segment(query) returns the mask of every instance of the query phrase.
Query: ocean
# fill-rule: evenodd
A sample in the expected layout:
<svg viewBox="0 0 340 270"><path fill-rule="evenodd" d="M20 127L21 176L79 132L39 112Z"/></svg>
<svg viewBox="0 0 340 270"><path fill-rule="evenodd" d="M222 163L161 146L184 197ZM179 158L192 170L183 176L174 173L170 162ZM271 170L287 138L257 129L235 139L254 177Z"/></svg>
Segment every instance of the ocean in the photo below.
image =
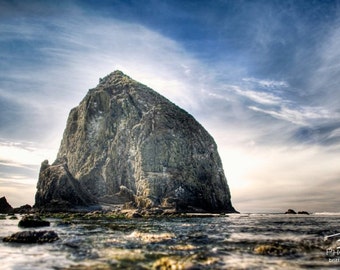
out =
<svg viewBox="0 0 340 270"><path fill-rule="evenodd" d="M308 215L260 214L237 214L201 217L167 217L124 219L91 219L80 216L72 218L47 218L51 223L50 227L39 228L35 230L54 230L59 236L60 240L52 243L38 244L28 244L6 243L2 241L4 237L19 231L28 230L17 227L20 216L3 216L0 220L0 269L68 269L72 270L99 269L227 269L340 269L340 214L326 213L317 213Z"/></svg>

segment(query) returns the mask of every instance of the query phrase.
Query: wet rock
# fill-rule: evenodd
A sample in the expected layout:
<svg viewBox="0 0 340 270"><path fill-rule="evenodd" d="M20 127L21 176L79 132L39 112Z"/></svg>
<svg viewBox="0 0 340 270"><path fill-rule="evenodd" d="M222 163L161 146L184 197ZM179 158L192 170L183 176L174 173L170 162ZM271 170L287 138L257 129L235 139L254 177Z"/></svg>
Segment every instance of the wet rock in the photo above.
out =
<svg viewBox="0 0 340 270"><path fill-rule="evenodd" d="M158 216L163 215L164 211L163 209L159 208L152 208L150 209L144 210L143 213L144 216Z"/></svg>
<svg viewBox="0 0 340 270"><path fill-rule="evenodd" d="M21 232L15 233L10 236L3 238L3 242L28 243L44 243L53 242L59 239L58 234L53 231L23 231Z"/></svg>
<svg viewBox="0 0 340 270"><path fill-rule="evenodd" d="M278 256L282 256L284 252L284 249L280 246L271 245L267 244L269 245L260 245L256 247L255 246L254 252L255 254L262 255Z"/></svg>
<svg viewBox="0 0 340 270"><path fill-rule="evenodd" d="M141 218L144 216L137 210L135 211L133 210L129 211L127 211L125 215L126 217L127 218Z"/></svg>
<svg viewBox="0 0 340 270"><path fill-rule="evenodd" d="M181 260L181 258L177 257L163 257L154 262L154 263L152 267L153 270L158 270L177 269L199 269L193 267L193 263L187 260Z"/></svg>
<svg viewBox="0 0 340 270"><path fill-rule="evenodd" d="M114 269L111 264L97 263L98 264L84 265L80 265L82 264L76 265L72 265L64 269L67 270L110 270Z"/></svg>
<svg viewBox="0 0 340 270"><path fill-rule="evenodd" d="M138 239L143 242L146 243L151 243L162 242L170 240L175 238L175 235L172 233L166 233L168 232L162 233L151 233L141 232L137 230L138 231L134 231L130 236L131 238Z"/></svg>
<svg viewBox="0 0 340 270"><path fill-rule="evenodd" d="M101 79L97 87L90 90L77 107L71 110L56 161L50 166L46 161L42 163L38 182L35 206L40 209L51 203L51 201L67 201L71 206L91 204L96 201L107 203L125 203L129 201L138 208L167 207L175 208L179 211L190 211L196 209L211 212L235 212L231 202L230 192L214 139L192 116L153 90L135 81L118 70Z"/></svg>
<svg viewBox="0 0 340 270"><path fill-rule="evenodd" d="M64 241L63 240L63 245L67 246L68 247L76 249L80 249L83 245L84 247L84 241L82 239L78 238L74 238L72 239L68 239Z"/></svg>
<svg viewBox="0 0 340 270"><path fill-rule="evenodd" d="M262 255L278 257L285 256L293 257L295 258L297 254L302 252L301 249L298 253L298 248L295 246L293 246L288 243L267 243L269 244L265 244L257 245L254 249L254 253L258 255Z"/></svg>
<svg viewBox="0 0 340 270"><path fill-rule="evenodd" d="M41 219L41 217L36 215L26 215L19 221L18 226L21 227L27 228L34 227L39 227L50 226L50 222L45 220Z"/></svg>
<svg viewBox="0 0 340 270"><path fill-rule="evenodd" d="M287 214L297 214L295 210L291 209L289 209L284 213Z"/></svg>
<svg viewBox="0 0 340 270"><path fill-rule="evenodd" d="M14 208L14 213L23 214L27 214L31 212L32 210L32 206L28 204L24 204L26 205L23 205L17 208Z"/></svg>
<svg viewBox="0 0 340 270"><path fill-rule="evenodd" d="M0 198L0 213L9 213L13 211L13 210L12 206L8 203L6 197L4 196Z"/></svg>
<svg viewBox="0 0 340 270"><path fill-rule="evenodd" d="M305 211L298 211L298 214L309 215L310 215L309 212Z"/></svg>

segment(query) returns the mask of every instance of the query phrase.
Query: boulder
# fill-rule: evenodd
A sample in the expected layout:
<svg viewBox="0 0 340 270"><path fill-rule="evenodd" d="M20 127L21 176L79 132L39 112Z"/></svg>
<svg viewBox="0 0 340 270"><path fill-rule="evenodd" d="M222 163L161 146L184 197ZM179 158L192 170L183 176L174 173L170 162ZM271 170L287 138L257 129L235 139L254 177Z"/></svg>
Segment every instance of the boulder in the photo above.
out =
<svg viewBox="0 0 340 270"><path fill-rule="evenodd" d="M17 208L14 208L14 213L23 214L27 214L31 212L32 208L32 206L28 204L24 204L26 205L23 205Z"/></svg>
<svg viewBox="0 0 340 270"><path fill-rule="evenodd" d="M42 243L53 242L59 239L58 235L56 232L52 231L21 231L23 232L18 232L13 234L10 236L3 238L3 242L28 243Z"/></svg>
<svg viewBox="0 0 340 270"><path fill-rule="evenodd" d="M297 214L295 210L291 209L289 209L284 213L287 214Z"/></svg>
<svg viewBox="0 0 340 270"><path fill-rule="evenodd" d="M26 215L19 221L18 226L21 227L25 228L34 227L39 227L50 226L50 222L48 221L42 220L40 216L32 215Z"/></svg>
<svg viewBox="0 0 340 270"><path fill-rule="evenodd" d="M71 110L56 160L52 165L43 162L38 181L35 207L40 208L50 205L52 201L67 202L71 207L77 205L89 205L97 203L129 203L139 208L172 207L180 211L191 211L195 208L199 211L220 212L235 212L231 202L230 192L214 139L192 116L153 90L135 81L118 70L101 79L96 88L90 90L77 107Z"/></svg>
<svg viewBox="0 0 340 270"><path fill-rule="evenodd" d="M8 203L6 197L4 196L0 198L0 213L9 213L13 211L13 210L12 206Z"/></svg>

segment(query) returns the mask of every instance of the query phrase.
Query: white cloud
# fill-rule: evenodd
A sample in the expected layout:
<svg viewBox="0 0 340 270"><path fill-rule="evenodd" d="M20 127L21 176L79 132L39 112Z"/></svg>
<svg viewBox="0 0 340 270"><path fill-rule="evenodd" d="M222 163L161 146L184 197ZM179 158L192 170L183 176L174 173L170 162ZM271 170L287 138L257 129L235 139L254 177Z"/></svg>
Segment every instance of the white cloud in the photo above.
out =
<svg viewBox="0 0 340 270"><path fill-rule="evenodd" d="M250 82L255 83L263 87L270 88L284 88L289 87L289 86L288 82L282 81L278 81L272 80L260 79L254 78L250 77L252 78L243 78L242 80L246 82Z"/></svg>
<svg viewBox="0 0 340 270"><path fill-rule="evenodd" d="M324 108L316 107L303 106L295 108L289 108L283 105L277 111L273 110L263 109L256 106L249 106L249 109L267 114L279 119L287 121L297 125L306 126L312 124L313 121L317 120L330 119L334 119L339 118L340 114L331 112Z"/></svg>
<svg viewBox="0 0 340 270"><path fill-rule="evenodd" d="M340 137L340 128L336 128L338 129L335 129L329 133L327 138L329 139L333 138L337 138Z"/></svg>
<svg viewBox="0 0 340 270"><path fill-rule="evenodd" d="M276 105L282 103L283 101L281 98L271 93L265 92L256 91L244 89L238 86L230 86L236 93L242 96L246 97L251 100L257 103L259 103L265 105Z"/></svg>

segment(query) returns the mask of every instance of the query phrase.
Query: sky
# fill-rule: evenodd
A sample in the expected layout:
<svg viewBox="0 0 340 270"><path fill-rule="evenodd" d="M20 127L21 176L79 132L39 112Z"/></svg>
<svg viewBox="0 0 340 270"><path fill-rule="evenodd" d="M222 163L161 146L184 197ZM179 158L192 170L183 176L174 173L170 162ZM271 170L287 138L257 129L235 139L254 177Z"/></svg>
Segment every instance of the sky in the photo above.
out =
<svg viewBox="0 0 340 270"><path fill-rule="evenodd" d="M290 0L190 0L146 0L20 1L0 0L0 196L5 196L14 208L27 203L33 205L40 165L43 160L55 161L69 111L78 105L89 89L94 88L101 78L117 69L157 91L193 115L215 139L230 189L234 207L240 212L284 212L289 208L314 212L340 212L340 56L340 1Z"/></svg>

